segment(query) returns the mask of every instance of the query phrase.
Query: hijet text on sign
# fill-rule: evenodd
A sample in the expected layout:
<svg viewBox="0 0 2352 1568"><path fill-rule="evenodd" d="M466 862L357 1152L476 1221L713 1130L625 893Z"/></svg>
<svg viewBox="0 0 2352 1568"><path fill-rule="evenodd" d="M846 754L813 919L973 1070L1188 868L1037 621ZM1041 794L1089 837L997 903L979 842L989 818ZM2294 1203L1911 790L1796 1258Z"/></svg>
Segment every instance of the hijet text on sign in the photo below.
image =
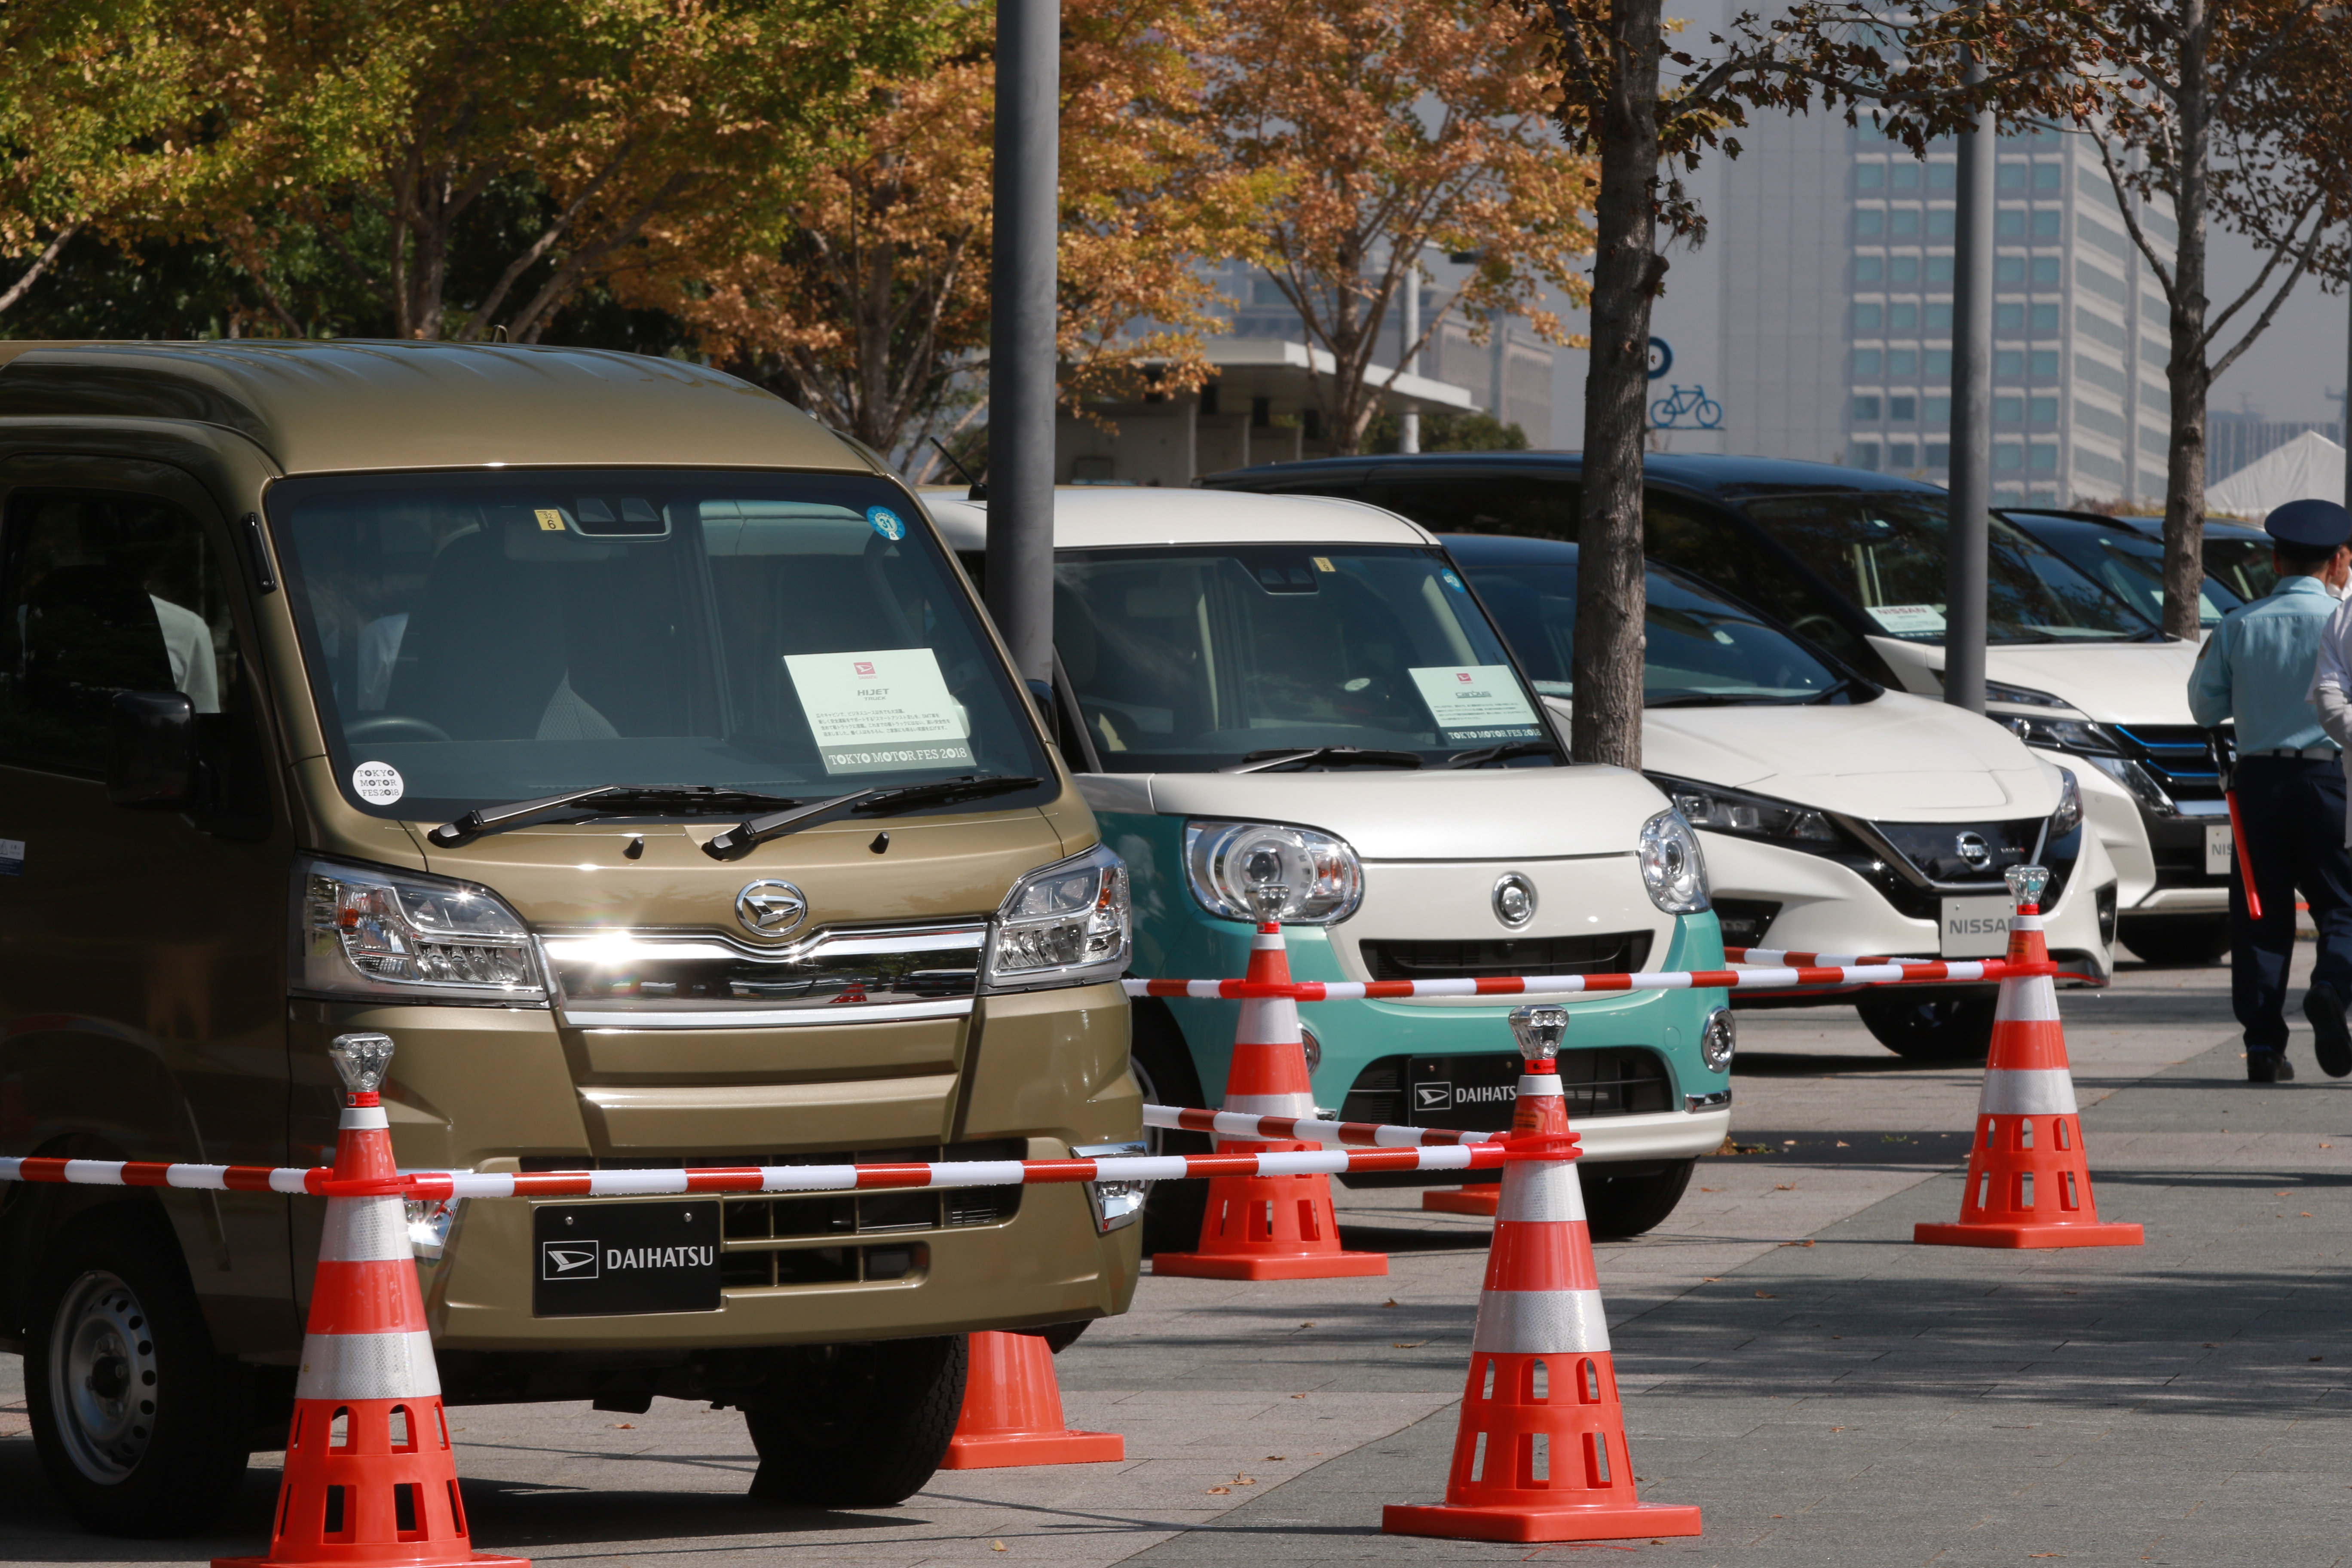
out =
<svg viewBox="0 0 2352 1568"><path fill-rule="evenodd" d="M932 649L914 648L786 656L784 662L828 773L854 773L970 764L973 762L966 710L950 694Z"/></svg>
<svg viewBox="0 0 2352 1568"><path fill-rule="evenodd" d="M1543 732L1514 671L1507 665L1459 667L1414 667L1408 671L1447 742L1542 738Z"/></svg>

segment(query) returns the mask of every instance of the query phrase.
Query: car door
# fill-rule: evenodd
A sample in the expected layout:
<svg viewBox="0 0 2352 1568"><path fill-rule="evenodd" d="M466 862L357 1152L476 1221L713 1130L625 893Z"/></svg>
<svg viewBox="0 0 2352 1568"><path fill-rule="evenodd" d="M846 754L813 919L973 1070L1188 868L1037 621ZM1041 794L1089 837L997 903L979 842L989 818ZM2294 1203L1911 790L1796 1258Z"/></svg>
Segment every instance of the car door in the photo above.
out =
<svg viewBox="0 0 2352 1568"><path fill-rule="evenodd" d="M271 803L255 637L224 520L192 477L168 466L113 458L23 456L0 466L0 1152L213 1163L285 1164L288 1076L284 968L290 836ZM173 1192L164 1196L217 1344L229 1351L290 1347L295 1338L285 1197L266 1194ZM105 785L111 700L119 690L184 691L194 708L207 796L196 812L127 809L109 804Z"/></svg>

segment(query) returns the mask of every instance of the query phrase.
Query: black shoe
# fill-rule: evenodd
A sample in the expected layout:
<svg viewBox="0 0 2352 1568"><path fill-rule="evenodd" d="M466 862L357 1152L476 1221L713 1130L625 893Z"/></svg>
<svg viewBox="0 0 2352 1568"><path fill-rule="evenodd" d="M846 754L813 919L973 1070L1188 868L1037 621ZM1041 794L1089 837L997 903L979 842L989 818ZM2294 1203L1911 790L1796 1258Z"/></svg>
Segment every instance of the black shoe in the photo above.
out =
<svg viewBox="0 0 2352 1568"><path fill-rule="evenodd" d="M2315 1030L2315 1055L2320 1068L2332 1078L2343 1078L2352 1074L2352 1026L2347 1026L2346 1000L2330 986L2315 984L2308 990L2303 1007Z"/></svg>
<svg viewBox="0 0 2352 1568"><path fill-rule="evenodd" d="M2282 1083L2291 1081L2294 1076L2293 1068L2284 1052L2250 1052L2247 1057L2247 1079L2250 1083Z"/></svg>

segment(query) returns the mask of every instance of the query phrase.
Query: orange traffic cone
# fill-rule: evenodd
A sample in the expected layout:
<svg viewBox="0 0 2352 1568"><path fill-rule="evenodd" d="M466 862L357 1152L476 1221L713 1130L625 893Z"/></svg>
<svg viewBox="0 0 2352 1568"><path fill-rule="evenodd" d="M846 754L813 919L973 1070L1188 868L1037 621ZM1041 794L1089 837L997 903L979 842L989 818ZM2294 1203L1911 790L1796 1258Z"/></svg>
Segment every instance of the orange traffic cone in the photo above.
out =
<svg viewBox="0 0 2352 1568"><path fill-rule="evenodd" d="M1444 1213L1493 1218L1498 1212L1500 1184L1483 1184L1475 1185L1431 1190L1423 1194L1422 1206L1424 1212Z"/></svg>
<svg viewBox="0 0 2352 1568"><path fill-rule="evenodd" d="M1067 1429L1050 1348L1041 1336L1018 1332L976 1331L970 1335L970 1366L963 1405L941 1468L968 1469L1119 1461L1125 1457L1121 1435Z"/></svg>
<svg viewBox="0 0 2352 1568"><path fill-rule="evenodd" d="M1386 1254L1341 1250L1328 1176L1212 1177L1198 1250L1191 1253L1157 1252L1152 1258L1153 1274L1249 1280L1379 1276L1389 1272ZM1222 1110L1255 1116L1314 1117L1315 1111L1295 999L1281 997L1244 999ZM1259 884L1255 890L1261 917L1245 978L1253 982L1286 984L1291 979L1278 916L1289 890L1279 884ZM1255 1153L1318 1149L1314 1142L1218 1141L1220 1153Z"/></svg>
<svg viewBox="0 0 2352 1568"><path fill-rule="evenodd" d="M2143 1245L2143 1229L2137 1224L2102 1223L2097 1214L2052 977L2046 973L2002 979L1958 1223L1917 1225L1914 1239L1918 1244L2021 1248ZM2007 957L2011 963L2048 963L2038 900L2050 874L2039 866L2019 866L2004 873L2017 902Z"/></svg>
<svg viewBox="0 0 2352 1568"><path fill-rule="evenodd" d="M330 1197L269 1552L263 1558L215 1559L213 1568L527 1568L527 1559L475 1553L471 1547L401 1197ZM337 1180L385 1180L397 1173L379 1091L394 1044L382 1034L349 1034L333 1041L329 1052L351 1093L341 1121L333 1174Z"/></svg>
<svg viewBox="0 0 2352 1568"><path fill-rule="evenodd" d="M1696 1535L1701 1531L1698 1508L1642 1503L1625 1440L1622 1408L1574 1159L1579 1152L1566 1115L1556 1058L1568 1014L1558 1006L1523 1006L1509 1015L1525 1059L1511 1142L1518 1148L1549 1157L1516 1159L1505 1166L1497 1220L1474 1336L1466 1389L1444 1504L1387 1506L1381 1522L1386 1532L1518 1542Z"/></svg>

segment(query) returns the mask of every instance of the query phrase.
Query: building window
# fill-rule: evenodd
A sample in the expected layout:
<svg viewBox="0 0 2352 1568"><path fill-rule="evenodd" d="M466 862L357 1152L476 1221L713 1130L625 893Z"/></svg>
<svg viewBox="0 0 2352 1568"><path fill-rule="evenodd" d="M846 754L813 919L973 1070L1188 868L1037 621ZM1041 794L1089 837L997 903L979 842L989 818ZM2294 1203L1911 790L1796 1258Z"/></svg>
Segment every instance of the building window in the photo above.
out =
<svg viewBox="0 0 2352 1568"><path fill-rule="evenodd" d="M1855 258L1853 263L1853 279L1858 286L1875 286L1882 281L1885 271L1885 258L1874 255L1862 255Z"/></svg>
<svg viewBox="0 0 2352 1568"><path fill-rule="evenodd" d="M2022 209L2011 208L1999 211L1996 221L1996 238L2006 241L2021 241L2025 237L2027 215Z"/></svg>
<svg viewBox="0 0 2352 1568"><path fill-rule="evenodd" d="M2034 165L2032 184L2035 191L2053 192L2062 189L2063 166L2056 163L2041 163Z"/></svg>
<svg viewBox="0 0 2352 1568"><path fill-rule="evenodd" d="M1854 234L1857 239L1877 239L1884 235L1885 215L1884 209L1866 207L1857 209L1854 215Z"/></svg>
<svg viewBox="0 0 2352 1568"><path fill-rule="evenodd" d="M1891 421L1907 423L1916 419L1916 398L1910 395L1895 395L1888 398L1888 417Z"/></svg>
<svg viewBox="0 0 2352 1568"><path fill-rule="evenodd" d="M2015 424L2022 421L2024 415L2024 401L2022 397L2015 395L1998 395L1992 399L1995 421L2005 424Z"/></svg>
<svg viewBox="0 0 2352 1568"><path fill-rule="evenodd" d="M1898 348L1888 351L1888 374L1893 380L1910 380L1916 374L1916 351L1909 348Z"/></svg>
<svg viewBox="0 0 2352 1568"><path fill-rule="evenodd" d="M1892 166L1891 180L1892 189L1900 192L1917 191L1921 184L1921 166L1916 162L1904 163L1899 161Z"/></svg>
<svg viewBox="0 0 2352 1568"><path fill-rule="evenodd" d="M1952 284L1954 276L1954 258L1948 255L1931 256L1927 258L1927 278L1930 286Z"/></svg>
<svg viewBox="0 0 2352 1568"><path fill-rule="evenodd" d="M2053 426L2057 423L2059 401L2055 396L2037 396L2031 397L2029 405L2029 416L2032 423L2037 426Z"/></svg>
<svg viewBox="0 0 2352 1568"><path fill-rule="evenodd" d="M1929 302L1927 309L1926 319L1927 330L1931 335L1948 333L1951 331L1953 306L1949 300Z"/></svg>
<svg viewBox="0 0 2352 1568"><path fill-rule="evenodd" d="M1920 211L1917 207L1904 206L1891 209L1889 215L1889 236L1895 239L1916 239L1920 234Z"/></svg>
<svg viewBox="0 0 2352 1568"><path fill-rule="evenodd" d="M1891 303L1888 308L1887 322L1889 334L1916 332L1918 329L1918 306L1916 301L1905 300Z"/></svg>
<svg viewBox="0 0 2352 1568"><path fill-rule="evenodd" d="M1930 380L1948 381L1951 372L1951 351L1948 349L1926 351L1926 374Z"/></svg>
<svg viewBox="0 0 2352 1568"><path fill-rule="evenodd" d="M2055 444L2037 443L2031 447L2031 469L2036 473L2054 473L2057 467L2058 447Z"/></svg>
<svg viewBox="0 0 2352 1568"><path fill-rule="evenodd" d="M2039 337L2055 336L2059 331L2059 305L2054 302L2036 303L2031 307L2031 331L2032 335Z"/></svg>
<svg viewBox="0 0 2352 1568"><path fill-rule="evenodd" d="M2032 285L2037 289L2059 287L2061 280L2061 259L2053 255L2032 258Z"/></svg>
<svg viewBox="0 0 2352 1568"><path fill-rule="evenodd" d="M1882 189L1885 182L1886 165L1879 163L1864 163L1856 165L1854 172L1855 189L1873 191Z"/></svg>
<svg viewBox="0 0 2352 1568"><path fill-rule="evenodd" d="M1858 442L1852 448L1852 466L1869 471L1876 471L1879 467L1879 445L1874 442Z"/></svg>
<svg viewBox="0 0 2352 1568"><path fill-rule="evenodd" d="M1875 395L1856 395L1853 400L1853 417L1858 421L1876 421L1880 416L1881 399Z"/></svg>
<svg viewBox="0 0 2352 1568"><path fill-rule="evenodd" d="M1919 258L1916 256L1896 256L1890 260L1890 276L1893 282L1899 286L1911 286L1916 284L1919 275Z"/></svg>
<svg viewBox="0 0 2352 1568"><path fill-rule="evenodd" d="M2059 373L2059 354L2057 350L2032 350L2030 356L2030 377L2034 380L2055 380Z"/></svg>
<svg viewBox="0 0 2352 1568"><path fill-rule="evenodd" d="M2029 174L2027 166L2022 162L2003 162L1999 166L1997 175L1997 188L2002 191L2022 191L2028 187Z"/></svg>
<svg viewBox="0 0 2352 1568"><path fill-rule="evenodd" d="M2024 375L2024 356L2021 350L1996 350L1993 356L1995 377L2003 380L2020 380Z"/></svg>
<svg viewBox="0 0 2352 1568"><path fill-rule="evenodd" d="M1880 374L1882 358L1881 351L1874 348L1856 349L1853 353L1853 370L1856 379L1875 380Z"/></svg>
<svg viewBox="0 0 2352 1568"><path fill-rule="evenodd" d="M2032 236L2035 240L2054 242L2062 237L2062 213L2055 208L2035 211L2032 216Z"/></svg>
<svg viewBox="0 0 2352 1568"><path fill-rule="evenodd" d="M1995 304L1994 326L1997 332L2010 336L2023 335L2026 317L2024 303L2017 301L2001 301Z"/></svg>
<svg viewBox="0 0 2352 1568"><path fill-rule="evenodd" d="M1951 416L1951 399L1948 396L1929 396L1925 399L1924 420L1930 425L1948 425Z"/></svg>
<svg viewBox="0 0 2352 1568"><path fill-rule="evenodd" d="M1853 329L1857 334L1874 335L1881 331L1885 309L1878 303L1856 303L1853 307Z"/></svg>
<svg viewBox="0 0 2352 1568"><path fill-rule="evenodd" d="M1903 471L1916 468L1916 452L1914 443L1906 441L1890 443L1887 449L1888 468L1895 471Z"/></svg>
<svg viewBox="0 0 2352 1568"><path fill-rule="evenodd" d="M1924 447L1925 467L1930 469L1948 469L1949 466L1949 444L1941 442L1929 442Z"/></svg>
<svg viewBox="0 0 2352 1568"><path fill-rule="evenodd" d="M1951 162L1931 162L1928 166L1928 183L1930 190L1946 191L1956 189L1956 164Z"/></svg>
<svg viewBox="0 0 2352 1568"><path fill-rule="evenodd" d="M1993 451L1994 468L2000 471L2017 471L2023 468L2024 449L2021 445L2014 443L1996 444Z"/></svg>
<svg viewBox="0 0 2352 1568"><path fill-rule="evenodd" d="M1995 281L1997 285L2011 287L2021 286L2025 280L2027 258L2021 256L2000 256L1996 258Z"/></svg>
<svg viewBox="0 0 2352 1568"><path fill-rule="evenodd" d="M1951 207L1937 207L1930 210L1927 216L1927 237L1931 240L1948 240L1953 237L1955 231L1955 213Z"/></svg>

